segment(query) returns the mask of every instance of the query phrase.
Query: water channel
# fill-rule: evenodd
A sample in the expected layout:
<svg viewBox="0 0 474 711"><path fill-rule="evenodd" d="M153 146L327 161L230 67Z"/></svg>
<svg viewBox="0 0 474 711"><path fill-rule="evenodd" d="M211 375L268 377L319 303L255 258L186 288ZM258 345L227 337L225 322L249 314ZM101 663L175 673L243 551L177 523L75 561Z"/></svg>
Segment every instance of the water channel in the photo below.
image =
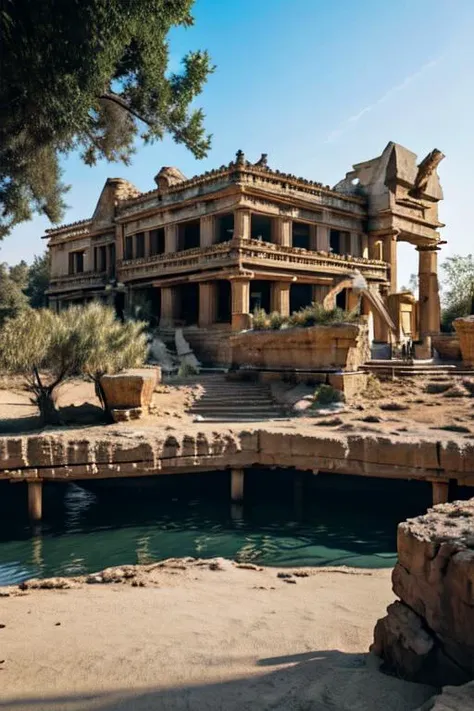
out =
<svg viewBox="0 0 474 711"><path fill-rule="evenodd" d="M82 574L121 564L147 563L170 557L223 557L273 566L348 565L358 567L392 567L395 560L397 522L425 511L431 504L431 488L428 483L384 480L325 474L316 476L285 470L253 470L246 473L244 506L231 506L229 499L229 472L165 476L130 480L97 482L86 489L74 484L51 483L44 487L44 522L32 529L27 517L25 484L0 483L0 585L18 583L27 578Z"/></svg>

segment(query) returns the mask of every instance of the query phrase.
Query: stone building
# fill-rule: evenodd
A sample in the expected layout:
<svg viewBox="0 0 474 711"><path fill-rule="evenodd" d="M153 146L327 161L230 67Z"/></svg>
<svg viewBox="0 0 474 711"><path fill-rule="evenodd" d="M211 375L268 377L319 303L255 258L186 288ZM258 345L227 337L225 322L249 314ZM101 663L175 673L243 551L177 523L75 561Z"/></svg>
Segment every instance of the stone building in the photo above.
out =
<svg viewBox="0 0 474 711"><path fill-rule="evenodd" d="M358 164L333 188L269 168L266 154L253 164L239 150L231 163L188 180L177 168L163 167L155 177L156 188L143 194L124 179L107 179L92 218L46 231L51 256L50 305L54 308L98 298L115 305L119 314L145 315L167 337L175 326L184 326L187 338L205 360L226 361L225 341L230 331L248 328L255 308L288 314L314 301L351 309L360 299L353 289L353 277L362 275L367 287L361 308L368 314L373 342L386 343L406 337L417 338L438 332L440 319L436 256L440 245L438 207L442 193L436 169L443 155L435 149L418 166L416 154L391 141L380 156ZM419 304L406 294L397 294L397 245L400 240L412 243L419 253Z"/></svg>

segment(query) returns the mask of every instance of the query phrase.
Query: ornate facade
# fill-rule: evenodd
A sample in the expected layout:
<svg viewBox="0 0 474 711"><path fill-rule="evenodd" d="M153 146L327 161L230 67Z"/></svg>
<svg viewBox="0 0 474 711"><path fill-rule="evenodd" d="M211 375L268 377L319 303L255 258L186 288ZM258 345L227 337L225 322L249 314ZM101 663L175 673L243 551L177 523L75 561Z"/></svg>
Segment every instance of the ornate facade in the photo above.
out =
<svg viewBox="0 0 474 711"><path fill-rule="evenodd" d="M364 277L370 297L364 300L366 312L371 315L373 340L388 343L397 320L388 316L397 306L397 242L410 241L419 250L419 318L409 318L404 327L397 325L396 339L411 328L410 337L427 335L439 331L439 303L437 273L437 253L440 242L437 203L443 198L436 169L443 155L435 150L417 166L416 155L397 144L389 143L380 157L358 164L334 188L268 168L266 154L253 164L239 150L233 162L188 180L177 168L162 168L155 178L157 188L144 194L123 179L107 179L92 218L46 231L51 256L50 305L55 308L99 298L115 305L118 312L147 315L162 332L179 325L189 328L201 345L229 332L248 327L255 307L287 314L315 301L351 308L355 301L350 278L359 273Z"/></svg>

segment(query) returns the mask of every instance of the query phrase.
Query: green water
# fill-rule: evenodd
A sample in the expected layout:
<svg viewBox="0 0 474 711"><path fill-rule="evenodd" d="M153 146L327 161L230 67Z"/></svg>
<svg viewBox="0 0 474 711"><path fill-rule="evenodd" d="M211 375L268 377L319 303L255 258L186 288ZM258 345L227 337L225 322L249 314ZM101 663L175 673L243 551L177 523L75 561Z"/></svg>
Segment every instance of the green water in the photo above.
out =
<svg viewBox="0 0 474 711"><path fill-rule="evenodd" d="M396 545L396 526L399 521L422 512L430 505L431 488L425 483L388 481L335 475L303 476L300 487L295 487L294 471L253 471L246 475L244 507L231 507L229 500L229 473L220 472L204 475L181 475L133 480L126 486L113 485L89 491L72 484L49 484L44 487L44 520L40 526L31 527L26 516L26 485L0 485L0 585L16 583L28 578L83 574L114 565L144 563L175 556L211 557L218 556L273 566L347 565L366 568L394 566Z"/></svg>

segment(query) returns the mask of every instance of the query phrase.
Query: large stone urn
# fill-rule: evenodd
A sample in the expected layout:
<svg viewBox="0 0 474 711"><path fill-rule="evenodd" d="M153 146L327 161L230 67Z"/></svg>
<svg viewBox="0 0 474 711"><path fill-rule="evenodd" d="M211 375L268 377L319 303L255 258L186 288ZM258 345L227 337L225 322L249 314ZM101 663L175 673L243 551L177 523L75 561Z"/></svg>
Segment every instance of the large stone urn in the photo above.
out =
<svg viewBox="0 0 474 711"><path fill-rule="evenodd" d="M474 315L458 318L454 320L453 324L459 339L463 363L468 366L474 367Z"/></svg>

